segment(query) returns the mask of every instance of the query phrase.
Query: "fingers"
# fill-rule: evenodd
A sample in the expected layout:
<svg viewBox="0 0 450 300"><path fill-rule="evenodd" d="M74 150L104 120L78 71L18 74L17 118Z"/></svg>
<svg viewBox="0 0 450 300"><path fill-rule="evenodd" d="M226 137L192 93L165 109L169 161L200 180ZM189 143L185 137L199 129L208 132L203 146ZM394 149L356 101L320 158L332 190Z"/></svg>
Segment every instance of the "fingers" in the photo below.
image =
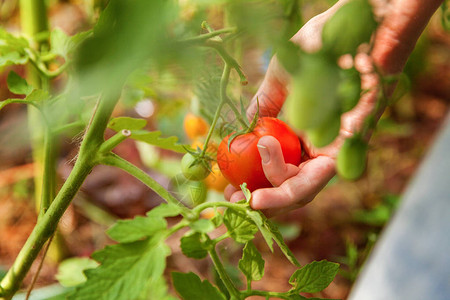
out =
<svg viewBox="0 0 450 300"><path fill-rule="evenodd" d="M259 88L256 94L253 98L247 110L247 118L251 120L258 109L257 99L259 103L259 116L263 117L264 116L276 117L279 113L287 95L288 74L281 66L276 58L273 58L270 63L264 79Z"/></svg>
<svg viewBox="0 0 450 300"><path fill-rule="evenodd" d="M278 187L272 188L260 189L253 192L252 195L251 205L253 209L277 209L289 207L293 209L304 205L311 201L317 194L328 182L335 175L335 162L332 158L325 156L319 156L319 157L312 159L301 164L301 169L297 175L288 179Z"/></svg>
<svg viewBox="0 0 450 300"><path fill-rule="evenodd" d="M272 185L276 187L280 185L289 178L294 176L298 173L299 169L298 167L291 164L286 164L283 155L280 143L277 139L271 136L265 136L260 138L257 145L261 158L263 170L266 177Z"/></svg>
<svg viewBox="0 0 450 300"><path fill-rule="evenodd" d="M230 201L232 194L239 190L232 185L230 184L225 188L224 193L225 199L229 200Z"/></svg>

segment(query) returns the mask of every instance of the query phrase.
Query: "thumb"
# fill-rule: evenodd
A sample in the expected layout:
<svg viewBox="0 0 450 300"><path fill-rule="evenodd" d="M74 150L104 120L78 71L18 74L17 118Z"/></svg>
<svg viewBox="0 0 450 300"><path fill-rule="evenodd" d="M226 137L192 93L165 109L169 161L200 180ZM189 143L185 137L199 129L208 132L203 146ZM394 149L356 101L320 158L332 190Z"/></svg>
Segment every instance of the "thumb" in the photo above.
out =
<svg viewBox="0 0 450 300"><path fill-rule="evenodd" d="M257 146L261 157L263 170L266 177L273 186L280 186L283 182L292 177L296 175L299 171L299 167L291 164L286 164L284 158L282 151L281 146L278 140L272 136L264 136L259 139Z"/></svg>

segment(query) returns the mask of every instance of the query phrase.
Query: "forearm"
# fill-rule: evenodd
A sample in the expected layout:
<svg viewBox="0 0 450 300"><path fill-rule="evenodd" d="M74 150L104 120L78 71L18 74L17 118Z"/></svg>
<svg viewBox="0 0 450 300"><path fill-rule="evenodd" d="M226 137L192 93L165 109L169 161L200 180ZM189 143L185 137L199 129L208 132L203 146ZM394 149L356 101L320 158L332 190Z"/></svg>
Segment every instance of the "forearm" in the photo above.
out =
<svg viewBox="0 0 450 300"><path fill-rule="evenodd" d="M382 21L376 33L374 41L374 47L371 55L376 66L385 74L395 74L401 72L419 37L434 13L439 7L443 0L394 0L389 3Z"/></svg>

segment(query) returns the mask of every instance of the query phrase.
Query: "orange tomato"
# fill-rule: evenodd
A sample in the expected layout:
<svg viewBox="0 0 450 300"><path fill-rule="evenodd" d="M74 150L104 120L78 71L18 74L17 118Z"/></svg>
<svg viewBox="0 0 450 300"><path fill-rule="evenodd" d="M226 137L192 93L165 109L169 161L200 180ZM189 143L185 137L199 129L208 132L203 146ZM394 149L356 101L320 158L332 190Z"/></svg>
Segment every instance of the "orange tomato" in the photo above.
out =
<svg viewBox="0 0 450 300"><path fill-rule="evenodd" d="M184 123L183 124L185 133L189 139L194 140L199 137L205 136L208 132L209 126L206 121L202 118L191 113L187 113L184 119Z"/></svg>
<svg viewBox="0 0 450 300"><path fill-rule="evenodd" d="M211 189L215 190L219 192L223 192L225 188L229 183L220 170L219 165L218 167L217 163L213 163L211 167L211 173L206 177L204 181L206 185L209 189Z"/></svg>

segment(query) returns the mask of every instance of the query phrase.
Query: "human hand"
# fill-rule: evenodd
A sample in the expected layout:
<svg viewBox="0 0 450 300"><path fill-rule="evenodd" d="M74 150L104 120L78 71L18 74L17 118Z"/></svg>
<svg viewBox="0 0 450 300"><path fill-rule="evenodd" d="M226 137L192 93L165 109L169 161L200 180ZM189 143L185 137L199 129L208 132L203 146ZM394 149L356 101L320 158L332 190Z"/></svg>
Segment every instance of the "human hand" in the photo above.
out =
<svg viewBox="0 0 450 300"><path fill-rule="evenodd" d="M369 55L361 53L355 57L354 65L361 74L361 86L363 90L369 91L362 96L355 108L341 116L341 126L339 136L329 145L322 148L317 148L312 145L305 134L299 133L304 153L302 163L298 166L285 163L279 143L275 138L268 136L261 138L258 143L260 155L265 158L262 163L265 174L274 187L255 190L252 194L251 204L252 208L263 210L266 215L273 216L303 206L312 200L335 174L336 157L345 139L350 137L361 128L365 119L375 112L377 117L381 116L382 110L374 112L379 88L379 79L373 70L374 65L382 75L397 74L401 72L407 59L412 51L418 38L434 12L443 0L395 0L389 3L384 0L378 0L373 3L375 14L382 20L374 36L373 49ZM257 109L256 99L259 100L259 115L277 117L287 96L290 78L275 57L271 61L264 79L247 111L247 117L251 120ZM313 18L303 26L291 40L300 45L306 52L315 52L321 48L321 32L326 21L348 0L341 0L325 12ZM225 197L232 202L238 201L244 198L242 191L238 190L230 184L225 191ZM342 63L346 63L349 58L342 57Z"/></svg>

